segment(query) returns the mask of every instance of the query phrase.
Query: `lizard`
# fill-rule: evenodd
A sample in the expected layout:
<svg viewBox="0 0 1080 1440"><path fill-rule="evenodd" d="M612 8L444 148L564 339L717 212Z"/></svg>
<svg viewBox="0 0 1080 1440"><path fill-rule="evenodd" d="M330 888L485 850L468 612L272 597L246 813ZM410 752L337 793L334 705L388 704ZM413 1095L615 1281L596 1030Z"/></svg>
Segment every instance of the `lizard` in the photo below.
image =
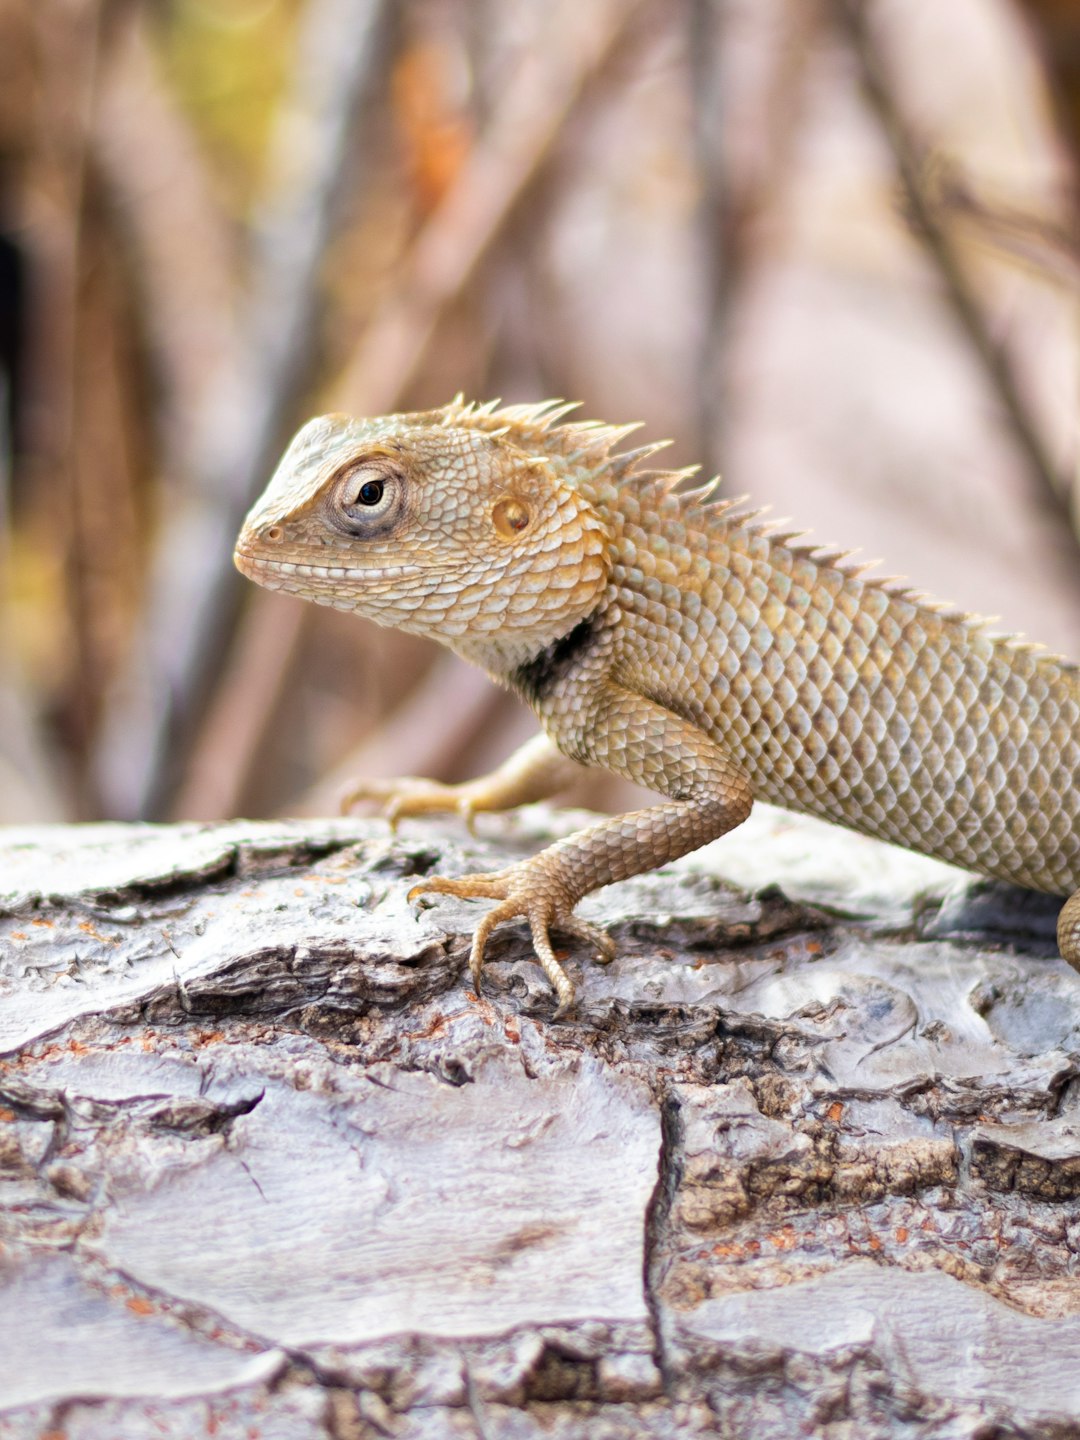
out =
<svg viewBox="0 0 1080 1440"><path fill-rule="evenodd" d="M600 887L671 861L736 828L759 797L998 879L1067 898L1056 932L1061 956L1080 970L1080 669L1033 646L989 633L985 622L932 602L900 581L875 578L849 554L819 547L740 501L717 497L718 480L688 489L693 470L658 469L648 461L666 442L623 448L635 427L566 419L575 406L473 404L460 396L441 408L366 419L327 414L300 429L245 521L233 557L242 573L261 584L438 640L522 696L539 719L542 732L490 775L458 786L417 779L360 782L346 800L381 800L391 820L428 812L502 810L557 793L582 766L601 767L660 793L663 803L599 821L498 872L422 879L408 892L494 899L474 934L468 966L478 993L487 940L496 924L523 915L562 1016L574 1006L574 987L552 945L553 930L587 943L603 961L615 955L611 936L573 913L581 898Z"/></svg>

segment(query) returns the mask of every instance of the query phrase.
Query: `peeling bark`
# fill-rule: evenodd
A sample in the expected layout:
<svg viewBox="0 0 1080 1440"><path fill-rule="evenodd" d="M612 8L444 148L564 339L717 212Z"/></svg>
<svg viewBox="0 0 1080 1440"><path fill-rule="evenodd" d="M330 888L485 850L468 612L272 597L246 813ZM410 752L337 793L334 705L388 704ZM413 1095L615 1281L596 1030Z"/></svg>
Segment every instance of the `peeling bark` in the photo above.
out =
<svg viewBox="0 0 1080 1440"><path fill-rule="evenodd" d="M1080 1435L1080 982L1053 952L1053 905L968 881L940 865L762 808L742 832L663 872L611 887L582 909L615 930L620 958L606 968L569 957L580 992L577 1016L560 1022L521 925L497 932L479 1001L462 980L476 906L450 900L417 909L404 900L410 876L498 868L570 822L541 808L467 839L455 825L343 821L7 830L0 848L0 1438L215 1434L219 1437L534 1436L966 1437Z"/></svg>

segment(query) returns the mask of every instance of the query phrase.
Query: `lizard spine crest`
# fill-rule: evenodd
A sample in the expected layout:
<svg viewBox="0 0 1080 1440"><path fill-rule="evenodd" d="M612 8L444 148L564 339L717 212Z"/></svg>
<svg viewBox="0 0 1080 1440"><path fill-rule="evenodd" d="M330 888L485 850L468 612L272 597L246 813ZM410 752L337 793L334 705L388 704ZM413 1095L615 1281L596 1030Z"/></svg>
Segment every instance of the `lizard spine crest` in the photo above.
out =
<svg viewBox="0 0 1080 1440"><path fill-rule="evenodd" d="M678 489L701 471L699 466L667 469L643 468L645 462L672 442L666 440L618 451L618 444L642 427L640 421L617 426L595 421L563 421L580 403L553 399L537 403L502 406L500 401L469 402L460 394L438 413L441 424L474 428L493 435L504 435L515 446L565 464L558 477L575 488L582 488L617 507L619 490L632 487L640 504L653 507L689 531L695 530L726 545L741 535L784 551L937 617L941 621L958 625L1012 652L1030 654L1067 672L1080 673L1079 665L1018 634L992 631L993 620L935 597L900 576L870 573L881 561L860 559L858 551L815 541L807 529L790 529L791 520L771 517L769 506L751 506L748 495L721 496L722 477L716 474L694 489ZM605 480L615 492L606 498L601 491Z"/></svg>

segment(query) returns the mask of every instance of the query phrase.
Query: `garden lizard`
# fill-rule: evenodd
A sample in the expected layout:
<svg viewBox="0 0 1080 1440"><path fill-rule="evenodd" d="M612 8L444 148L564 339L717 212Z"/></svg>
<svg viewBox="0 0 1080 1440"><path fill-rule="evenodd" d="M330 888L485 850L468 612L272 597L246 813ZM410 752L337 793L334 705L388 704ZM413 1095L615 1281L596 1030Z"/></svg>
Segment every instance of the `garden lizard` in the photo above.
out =
<svg viewBox="0 0 1080 1440"><path fill-rule="evenodd" d="M1068 897L1057 928L1061 955L1080 969L1080 670L1016 640L992 636L978 619L949 612L896 582L871 578L848 555L820 550L735 501L714 498L716 483L688 490L690 472L650 468L657 445L621 449L632 427L566 421L571 405L472 405L458 398L441 409L369 419L324 415L301 428L241 530L235 562L253 581L439 640L523 696L538 716L543 732L490 776L458 787L414 779L359 784L348 798L382 800L392 819L431 811L504 809L557 792L581 765L605 768L668 797L665 803L598 822L499 872L423 880L409 891L494 899L473 940L469 969L477 986L492 927L516 915L527 917L535 951L565 1013L575 993L550 941L554 929L590 943L602 960L615 953L610 936L572 913L579 899L597 888L672 860L731 830L748 816L755 796L1019 885Z"/></svg>

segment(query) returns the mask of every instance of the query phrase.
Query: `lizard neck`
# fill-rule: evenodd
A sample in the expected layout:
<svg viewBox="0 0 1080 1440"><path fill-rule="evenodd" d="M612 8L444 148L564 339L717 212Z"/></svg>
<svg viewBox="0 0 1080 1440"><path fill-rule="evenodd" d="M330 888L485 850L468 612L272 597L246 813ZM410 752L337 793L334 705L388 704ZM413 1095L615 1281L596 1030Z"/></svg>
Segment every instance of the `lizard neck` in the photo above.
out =
<svg viewBox="0 0 1080 1440"><path fill-rule="evenodd" d="M561 626L543 631L506 629L493 635L465 636L452 642L452 648L465 659L485 669L497 682L514 690L535 709L539 709L548 693L571 673L587 651L593 648L602 625L604 607L602 603L579 618L567 617Z"/></svg>
<svg viewBox="0 0 1080 1440"><path fill-rule="evenodd" d="M506 682L536 710L542 710L553 691L564 685L571 673L580 668L587 655L596 650L601 626L601 611L595 611L581 619L573 628L539 650L505 676Z"/></svg>

